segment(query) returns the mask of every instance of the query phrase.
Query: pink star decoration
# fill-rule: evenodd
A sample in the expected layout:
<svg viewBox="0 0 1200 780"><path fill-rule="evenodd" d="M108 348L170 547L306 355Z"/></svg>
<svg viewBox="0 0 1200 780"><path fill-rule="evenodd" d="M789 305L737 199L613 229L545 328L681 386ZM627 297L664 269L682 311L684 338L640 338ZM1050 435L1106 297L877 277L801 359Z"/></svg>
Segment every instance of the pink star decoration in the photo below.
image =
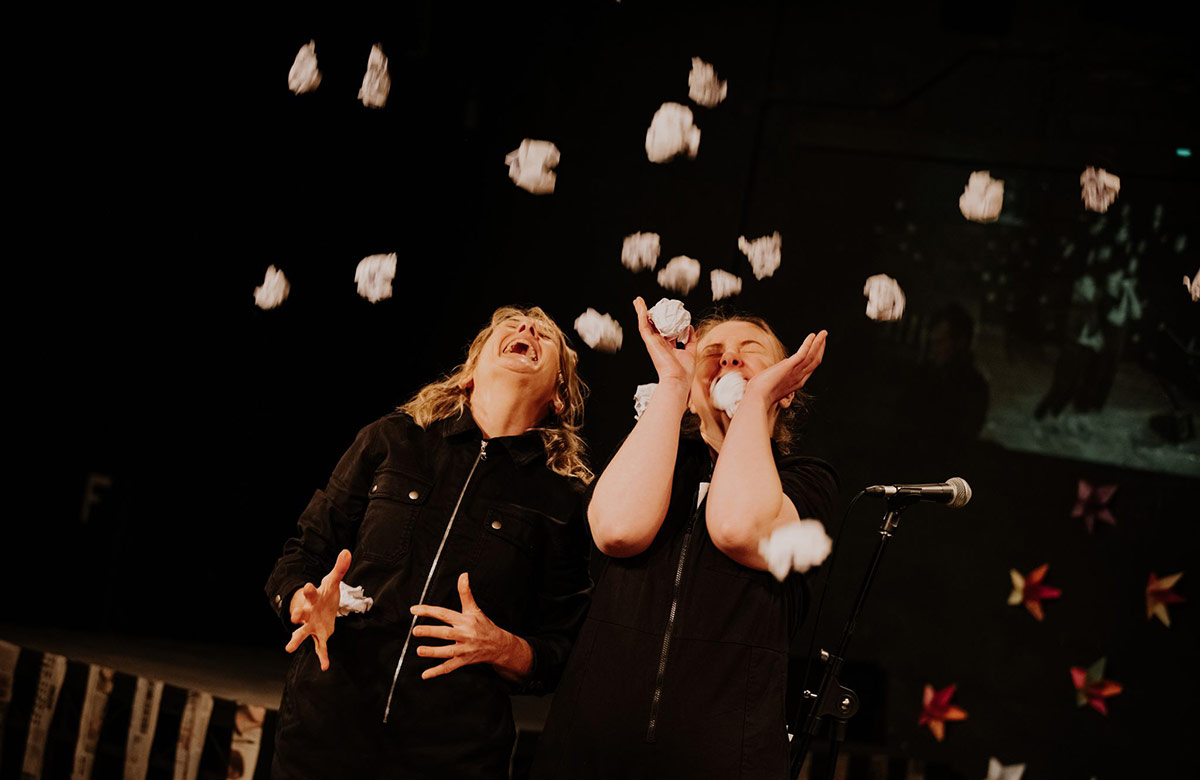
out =
<svg viewBox="0 0 1200 780"><path fill-rule="evenodd" d="M1168 604L1185 602L1184 598L1171 590L1182 576L1183 572L1174 574L1158 579L1154 573L1150 573L1146 591L1147 620L1157 616L1165 626L1170 627L1170 621L1167 608Z"/></svg>
<svg viewBox="0 0 1200 780"><path fill-rule="evenodd" d="M1090 534L1093 530L1095 520L1115 525L1116 521L1108 505L1117 489L1118 485L1104 485L1094 486L1088 481L1081 478L1078 484L1076 502L1072 511L1072 517L1077 518L1082 517Z"/></svg>
<svg viewBox="0 0 1200 780"><path fill-rule="evenodd" d="M1017 605L1023 603L1032 616L1040 622L1044 618L1041 600L1048 599L1055 599L1061 597L1061 590L1041 584L1048 569L1048 564L1044 564L1023 577L1015 568L1009 571L1013 586L1013 590L1008 599L1008 605Z"/></svg>
<svg viewBox="0 0 1200 780"><path fill-rule="evenodd" d="M1122 689L1121 684L1103 678L1106 659L1102 657L1086 670L1078 667L1071 667L1071 674L1076 690L1077 705L1081 707L1088 704L1102 714L1107 715L1107 710L1104 699L1121 693Z"/></svg>
<svg viewBox="0 0 1200 780"><path fill-rule="evenodd" d="M954 694L957 685L953 684L936 691L930 684L924 687L922 712L917 725L928 725L930 730L938 741L944 740L945 721L959 721L967 719L967 713L959 707L950 704L950 700Z"/></svg>

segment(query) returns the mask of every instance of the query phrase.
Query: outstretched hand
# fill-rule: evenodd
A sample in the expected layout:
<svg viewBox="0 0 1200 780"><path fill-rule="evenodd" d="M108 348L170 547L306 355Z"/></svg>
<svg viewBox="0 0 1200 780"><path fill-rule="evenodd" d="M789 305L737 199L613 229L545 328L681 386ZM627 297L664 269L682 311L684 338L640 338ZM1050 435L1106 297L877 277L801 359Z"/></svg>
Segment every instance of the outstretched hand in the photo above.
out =
<svg viewBox="0 0 1200 780"><path fill-rule="evenodd" d="M293 623L301 625L293 633L285 648L288 653L292 653L301 646L307 637L312 636L322 672L330 666L327 650L327 643L334 630L340 598L340 584L351 564L351 552L344 549L339 555L332 570L323 578L319 587L309 583L295 593L290 604L290 616Z"/></svg>
<svg viewBox="0 0 1200 780"><path fill-rule="evenodd" d="M502 675L513 678L528 670L533 657L524 641L494 624L477 605L470 590L468 575L465 571L460 575L457 585L463 612L427 605L416 605L411 608L412 614L442 621L448 625L418 625L413 628L413 636L428 637L452 641L447 645L421 645L416 648L417 655L448 660L423 672L422 680L449 673L465 665L479 663L492 663Z"/></svg>
<svg viewBox="0 0 1200 780"><path fill-rule="evenodd" d="M766 401L768 408L790 396L803 387L822 361L826 345L827 331L823 330L816 334L810 333L796 353L760 372L750 379L746 387L746 394L757 393Z"/></svg>
<svg viewBox="0 0 1200 780"><path fill-rule="evenodd" d="M638 329L658 374L660 383L669 382L676 382L690 388L695 368L695 351L696 347L693 328L689 326L686 332L675 338L669 338L662 336L649 318L647 306L640 296L634 300L634 306L638 316ZM683 341L685 345L684 349L677 349L676 341Z"/></svg>

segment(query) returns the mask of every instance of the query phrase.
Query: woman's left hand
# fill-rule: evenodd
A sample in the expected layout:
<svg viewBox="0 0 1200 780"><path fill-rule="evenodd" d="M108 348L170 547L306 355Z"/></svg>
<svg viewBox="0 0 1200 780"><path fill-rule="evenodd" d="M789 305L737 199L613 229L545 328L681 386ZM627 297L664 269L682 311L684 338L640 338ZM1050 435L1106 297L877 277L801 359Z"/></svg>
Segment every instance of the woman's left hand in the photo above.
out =
<svg viewBox="0 0 1200 780"><path fill-rule="evenodd" d="M428 679L452 672L465 665L479 663L490 663L498 667L498 671L526 666L516 658L530 652L524 641L494 624L477 605L470 590L468 576L464 571L458 579L458 589L462 605L462 612L429 605L416 605L411 608L412 614L442 621L448 625L418 625L413 628L413 636L450 640L452 644L436 646L422 645L417 647L417 654L424 657L448 659L442 663L423 672L422 679Z"/></svg>
<svg viewBox="0 0 1200 780"><path fill-rule="evenodd" d="M773 406L802 388L822 361L825 349L827 331L823 330L814 335L810 333L796 353L758 373L748 381L745 392L746 396L756 394L764 400L769 408Z"/></svg>

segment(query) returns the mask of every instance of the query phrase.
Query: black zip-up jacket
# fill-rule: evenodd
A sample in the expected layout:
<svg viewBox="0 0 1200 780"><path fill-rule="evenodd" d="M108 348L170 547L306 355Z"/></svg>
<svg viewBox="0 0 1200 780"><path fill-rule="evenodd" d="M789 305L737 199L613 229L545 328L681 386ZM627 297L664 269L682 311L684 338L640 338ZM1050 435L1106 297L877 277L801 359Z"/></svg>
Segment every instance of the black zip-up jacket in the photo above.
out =
<svg viewBox="0 0 1200 780"><path fill-rule="evenodd" d="M273 778L493 778L506 776L515 735L509 693L544 693L555 687L588 606L591 584L587 568L589 541L582 508L583 483L554 473L547 466L542 440L536 432L484 441L469 412L422 429L407 415L395 412L363 428L337 466L326 488L315 493L267 581L267 595L289 633L291 596L307 582L319 583L344 547L354 555L344 581L375 600L369 612L339 617L328 645L331 668L322 673L310 639L297 652L289 670L277 726ZM462 611L456 580L466 570L477 606L497 625L525 639L533 650L533 675L521 686L505 681L487 664L473 664L425 681L420 673L446 660L417 656L417 645L447 643L426 637L411 637L411 606L420 603ZM445 624L422 617L421 623Z"/></svg>
<svg viewBox="0 0 1200 780"><path fill-rule="evenodd" d="M743 566L722 553L709 538L699 484L711 480L712 463L707 445L696 436L681 437L667 514L650 548L633 557L601 559L592 606L559 686L533 763L532 780L656 780L675 777L702 780L784 780L789 776L786 700L789 645L807 609L807 585L797 572L778 583L770 573ZM837 478L830 465L816 458L774 453L782 488L802 517L828 521L837 497Z"/></svg>

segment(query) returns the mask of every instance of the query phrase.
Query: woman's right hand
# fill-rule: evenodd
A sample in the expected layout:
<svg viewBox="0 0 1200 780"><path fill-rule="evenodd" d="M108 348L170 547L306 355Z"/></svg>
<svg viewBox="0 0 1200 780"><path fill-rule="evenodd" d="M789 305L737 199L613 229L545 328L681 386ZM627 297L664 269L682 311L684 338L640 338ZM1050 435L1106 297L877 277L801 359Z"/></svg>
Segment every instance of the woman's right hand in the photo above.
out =
<svg viewBox="0 0 1200 780"><path fill-rule="evenodd" d="M351 564L351 552L344 549L339 555L332 570L323 578L319 587L308 583L293 595L290 606L291 623L299 624L285 648L288 653L292 653L301 646L307 636L312 636L322 671L327 670L330 666L327 650L327 642L333 632L341 597L340 584Z"/></svg>
<svg viewBox="0 0 1200 780"><path fill-rule="evenodd" d="M668 338L661 335L648 316L648 310L643 299L639 296L633 301L638 317L639 332L657 371L660 383L678 384L685 389L690 388L695 368L695 343L693 327L689 326L687 331L676 338ZM685 342L685 346L682 350L676 347L676 340Z"/></svg>

